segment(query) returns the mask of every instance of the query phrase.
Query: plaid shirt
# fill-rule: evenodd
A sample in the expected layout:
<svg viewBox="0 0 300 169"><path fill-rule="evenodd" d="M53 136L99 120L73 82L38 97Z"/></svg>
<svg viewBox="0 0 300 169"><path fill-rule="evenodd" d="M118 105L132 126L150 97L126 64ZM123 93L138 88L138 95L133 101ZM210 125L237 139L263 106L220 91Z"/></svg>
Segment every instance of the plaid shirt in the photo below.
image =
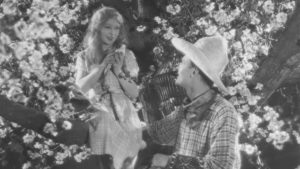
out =
<svg viewBox="0 0 300 169"><path fill-rule="evenodd" d="M198 123L200 124L192 128L188 125L184 114L184 110L176 110L161 120L150 124L148 131L151 137L157 142L162 144L175 145L175 153L181 155L196 157L205 169L240 169L240 157L238 147L238 136L239 130L238 119L238 115L234 107L230 103L220 96L217 95L214 103L210 106L208 115ZM199 102L194 104L188 106L199 106Z"/></svg>

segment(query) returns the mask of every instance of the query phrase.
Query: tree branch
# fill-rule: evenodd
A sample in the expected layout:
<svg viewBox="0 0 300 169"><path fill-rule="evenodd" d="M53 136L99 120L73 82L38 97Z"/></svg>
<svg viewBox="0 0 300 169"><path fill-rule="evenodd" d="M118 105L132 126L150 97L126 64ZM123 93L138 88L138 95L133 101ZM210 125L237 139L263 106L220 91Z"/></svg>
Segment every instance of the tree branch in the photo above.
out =
<svg viewBox="0 0 300 169"><path fill-rule="evenodd" d="M264 61L263 61L250 83L251 84L262 83L266 87L263 89L264 99L261 103L264 104L271 95L286 79L296 69L295 64L290 63L290 61L296 61L299 65L298 60L300 49L299 43L300 35L300 3L297 1L297 6L293 14L286 24L286 28L282 31L277 33L274 37L279 37L278 41L274 42L273 47L270 51L270 57Z"/></svg>
<svg viewBox="0 0 300 169"><path fill-rule="evenodd" d="M0 115L7 120L18 124L25 128L30 129L42 135L47 138L53 139L53 141L64 144L69 145L75 144L79 145L88 144L88 123L78 120L69 120L72 124L72 128L69 130L61 130L56 137L53 136L44 132L43 129L46 123L51 122L47 115L43 112L39 112L33 109L31 109L17 103L15 103L9 100L4 96L0 94ZM61 126L62 119L56 125Z"/></svg>
<svg viewBox="0 0 300 169"><path fill-rule="evenodd" d="M291 57L282 64L281 67L276 67L277 69L272 72L277 74L271 77L273 78L266 79L263 84L264 84L263 95L264 96L262 100L260 100L260 105L262 105L266 103L266 102L273 93L295 70L300 64L300 52L295 55ZM274 69L273 67L269 67L269 69Z"/></svg>

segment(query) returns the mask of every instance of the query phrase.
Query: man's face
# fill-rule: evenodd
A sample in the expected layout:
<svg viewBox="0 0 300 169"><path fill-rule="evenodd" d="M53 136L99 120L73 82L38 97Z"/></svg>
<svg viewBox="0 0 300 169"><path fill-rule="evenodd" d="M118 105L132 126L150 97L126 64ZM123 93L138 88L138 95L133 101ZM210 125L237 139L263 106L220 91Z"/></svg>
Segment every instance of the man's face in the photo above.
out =
<svg viewBox="0 0 300 169"><path fill-rule="evenodd" d="M179 64L178 69L178 75L175 81L175 83L183 87L187 87L187 85L191 83L191 76L193 71L193 67L191 65L191 61L185 56L184 56L181 63Z"/></svg>

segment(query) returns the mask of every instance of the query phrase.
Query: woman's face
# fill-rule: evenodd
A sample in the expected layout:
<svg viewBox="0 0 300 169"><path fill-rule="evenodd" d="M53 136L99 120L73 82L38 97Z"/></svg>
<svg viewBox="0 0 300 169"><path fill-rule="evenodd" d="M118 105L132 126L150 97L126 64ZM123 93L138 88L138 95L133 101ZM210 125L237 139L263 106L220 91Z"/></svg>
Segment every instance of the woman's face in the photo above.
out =
<svg viewBox="0 0 300 169"><path fill-rule="evenodd" d="M112 46L114 42L115 42L119 35L121 26L117 19L112 18L112 19L107 20L104 24L100 31L101 31L101 39L104 45Z"/></svg>

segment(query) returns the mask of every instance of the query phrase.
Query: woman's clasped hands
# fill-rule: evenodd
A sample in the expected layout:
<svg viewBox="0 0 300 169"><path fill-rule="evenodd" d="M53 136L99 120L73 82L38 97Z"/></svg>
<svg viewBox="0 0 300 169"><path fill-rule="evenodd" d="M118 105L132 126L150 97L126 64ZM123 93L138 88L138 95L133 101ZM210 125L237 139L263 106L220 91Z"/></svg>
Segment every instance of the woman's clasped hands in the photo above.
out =
<svg viewBox="0 0 300 169"><path fill-rule="evenodd" d="M121 54L118 52L114 52L112 53L107 55L104 59L100 64L95 64L91 65L91 72L101 72L104 68L104 73L105 73L110 69L112 68L112 71L116 74L118 74L122 72L121 67L122 69L122 64L123 62Z"/></svg>
<svg viewBox="0 0 300 169"><path fill-rule="evenodd" d="M122 72L122 68L124 59L124 56L121 52L117 51L113 53L112 56L114 59L114 63L112 65L112 71L117 75L118 75Z"/></svg>

